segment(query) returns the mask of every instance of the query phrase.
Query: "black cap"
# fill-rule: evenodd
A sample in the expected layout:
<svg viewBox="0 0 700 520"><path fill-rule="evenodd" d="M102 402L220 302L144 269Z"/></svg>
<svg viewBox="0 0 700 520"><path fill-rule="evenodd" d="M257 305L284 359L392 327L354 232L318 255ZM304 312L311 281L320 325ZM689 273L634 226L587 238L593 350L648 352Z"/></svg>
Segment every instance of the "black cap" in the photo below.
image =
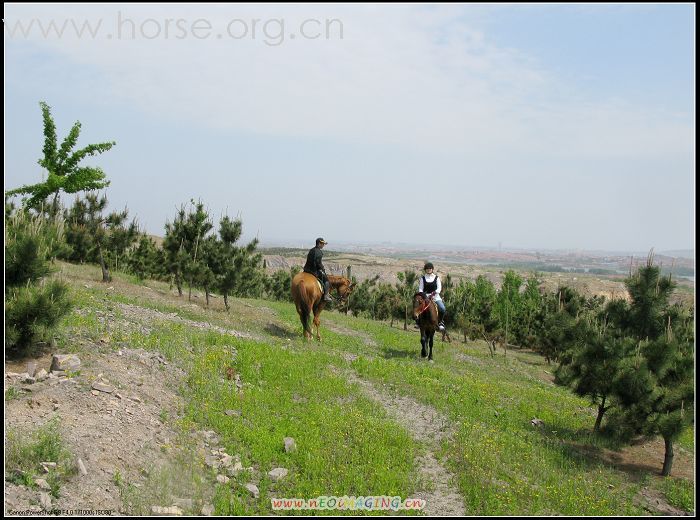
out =
<svg viewBox="0 0 700 520"><path fill-rule="evenodd" d="M317 246L320 243L327 244L327 242L322 238L317 238L316 241Z"/></svg>
<svg viewBox="0 0 700 520"><path fill-rule="evenodd" d="M430 262L426 262L424 266L424 270L430 269L434 269L434 267L432 263Z"/></svg>

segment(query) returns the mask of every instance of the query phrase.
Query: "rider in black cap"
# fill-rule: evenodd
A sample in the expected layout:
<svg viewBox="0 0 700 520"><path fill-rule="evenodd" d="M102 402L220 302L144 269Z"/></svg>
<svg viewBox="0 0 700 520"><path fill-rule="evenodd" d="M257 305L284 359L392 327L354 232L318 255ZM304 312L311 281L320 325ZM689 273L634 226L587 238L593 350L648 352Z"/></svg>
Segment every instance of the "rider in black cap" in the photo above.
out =
<svg viewBox="0 0 700 520"><path fill-rule="evenodd" d="M322 238L317 238L315 247L311 248L308 253L306 262L303 271L312 274L318 278L322 282L324 289L324 301L329 302L333 301L329 294L330 282L328 281L322 261L322 248L328 243Z"/></svg>

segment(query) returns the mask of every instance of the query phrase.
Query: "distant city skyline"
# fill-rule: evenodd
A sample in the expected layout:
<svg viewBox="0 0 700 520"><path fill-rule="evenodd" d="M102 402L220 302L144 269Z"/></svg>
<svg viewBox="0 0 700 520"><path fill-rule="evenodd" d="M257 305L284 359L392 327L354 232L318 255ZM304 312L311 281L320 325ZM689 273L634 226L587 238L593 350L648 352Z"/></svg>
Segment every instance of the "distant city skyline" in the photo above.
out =
<svg viewBox="0 0 700 520"><path fill-rule="evenodd" d="M5 4L5 190L41 181L43 172L37 163L43 146L40 100L50 104L61 140L77 119L83 124L78 145L115 140L118 144L107 153L84 161L102 167L112 184L106 191L112 211L128 207L146 232L160 236L182 202L202 199L216 224L223 213L243 218L243 242L257 236L263 243L288 240L311 245L318 235L334 243L363 241L531 249L607 251L694 250L695 244L695 4L358 4Z"/></svg>

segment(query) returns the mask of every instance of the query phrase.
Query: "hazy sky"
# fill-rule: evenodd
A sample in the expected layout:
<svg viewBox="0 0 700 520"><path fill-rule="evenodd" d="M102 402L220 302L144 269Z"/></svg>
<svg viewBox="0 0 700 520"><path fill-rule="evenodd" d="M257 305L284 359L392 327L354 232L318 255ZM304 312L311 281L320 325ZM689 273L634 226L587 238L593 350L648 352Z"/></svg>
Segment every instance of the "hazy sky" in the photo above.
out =
<svg viewBox="0 0 700 520"><path fill-rule="evenodd" d="M514 247L633 250L694 248L695 188L695 9L693 5L227 5L5 5L4 88L5 124L5 190L41 180L42 123L39 100L50 104L61 140L77 119L84 125L79 144L116 140L116 148L85 163L102 166L112 183L107 192L112 209L128 208L149 233L162 235L165 222L182 202L201 197L217 220L223 212L243 218L245 237L258 236L263 242L292 241L311 247L317 235L332 241L380 241Z"/></svg>

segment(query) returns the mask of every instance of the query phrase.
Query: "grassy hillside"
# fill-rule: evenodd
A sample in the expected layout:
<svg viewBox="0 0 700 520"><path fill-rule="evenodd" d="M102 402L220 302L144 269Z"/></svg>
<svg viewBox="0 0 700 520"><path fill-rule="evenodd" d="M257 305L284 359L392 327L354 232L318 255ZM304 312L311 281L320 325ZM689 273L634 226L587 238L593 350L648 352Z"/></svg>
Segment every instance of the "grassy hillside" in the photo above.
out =
<svg viewBox="0 0 700 520"><path fill-rule="evenodd" d="M301 326L292 304L255 300L234 300L227 315L219 298L207 310L201 297L190 302L177 296L165 284L148 281L139 285L132 277L117 274L111 287L97 282L100 278L98 267L61 264L60 276L70 282L79 307L62 325L57 349L81 351L76 337L105 342L115 349L125 346L161 352L170 363L184 369L187 377L179 391L186 404L179 417L171 419L181 431L215 430L227 452L240 454L243 467L253 468L216 487L214 505L217 514L271 514L271 497L363 496L378 495L426 498L426 512L441 514L457 511L469 515L648 515L655 510L649 504L657 498L677 510L694 511L694 433L688 432L680 441L672 478L658 478L664 451L659 440L624 449L591 433L596 414L589 403L552 384L552 367L531 352L509 351L490 358L485 343L436 343L434 364L419 358L419 333L326 311L321 318L323 342L303 342ZM275 466L288 469L290 474L276 483L267 474ZM258 484L260 496L255 499L243 486L252 480ZM284 451L284 437L294 437L298 449L290 453ZM148 318L147 308L155 316L177 316L180 320ZM447 505L448 497L458 497L459 504ZM133 316L133 309L142 309L141 318ZM535 417L544 423L539 427L531 424Z"/></svg>

